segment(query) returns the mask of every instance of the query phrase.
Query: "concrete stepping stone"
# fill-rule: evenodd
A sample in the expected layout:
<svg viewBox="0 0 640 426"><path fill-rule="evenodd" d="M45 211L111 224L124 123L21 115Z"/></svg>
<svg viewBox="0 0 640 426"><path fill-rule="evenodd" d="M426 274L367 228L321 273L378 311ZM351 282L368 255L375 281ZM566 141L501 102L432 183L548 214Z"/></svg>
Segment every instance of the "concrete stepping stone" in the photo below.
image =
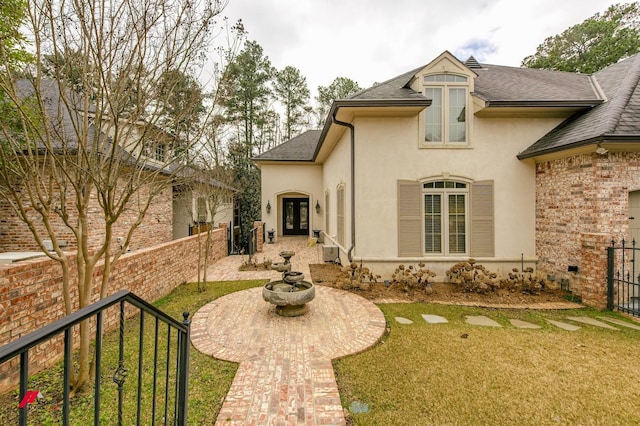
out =
<svg viewBox="0 0 640 426"><path fill-rule="evenodd" d="M422 314L423 319L428 323L432 324L447 323L448 323L448 320L444 317L436 315L424 314Z"/></svg>
<svg viewBox="0 0 640 426"><path fill-rule="evenodd" d="M413 324L413 321L409 319L401 317L395 317L396 322L400 323L398 324L403 324L407 325L409 324Z"/></svg>
<svg viewBox="0 0 640 426"><path fill-rule="evenodd" d="M576 331L580 329L581 327L575 325L562 322L558 321L552 320L547 319L547 322L551 323L557 327L567 331Z"/></svg>
<svg viewBox="0 0 640 426"><path fill-rule="evenodd" d="M491 319L485 316L466 316L466 323L472 325L492 327L502 327L502 325Z"/></svg>
<svg viewBox="0 0 640 426"><path fill-rule="evenodd" d="M569 320L585 324L613 330L618 330L618 329L608 324L590 317L582 316L580 317L567 317Z"/></svg>
<svg viewBox="0 0 640 426"><path fill-rule="evenodd" d="M629 322L607 317L598 317L599 319L616 324L622 326L637 330L640 330L640 325L634 324Z"/></svg>
<svg viewBox="0 0 640 426"><path fill-rule="evenodd" d="M524 329L539 329L542 327L539 325L535 324L521 320L517 319L509 319L510 322L514 327Z"/></svg>

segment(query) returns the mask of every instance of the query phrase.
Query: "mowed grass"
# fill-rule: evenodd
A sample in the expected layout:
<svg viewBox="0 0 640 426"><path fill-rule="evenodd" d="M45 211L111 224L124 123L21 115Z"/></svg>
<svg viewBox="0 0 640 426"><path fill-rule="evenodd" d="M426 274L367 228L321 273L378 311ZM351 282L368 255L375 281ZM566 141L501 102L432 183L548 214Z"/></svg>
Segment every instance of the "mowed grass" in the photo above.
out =
<svg viewBox="0 0 640 426"><path fill-rule="evenodd" d="M190 362L188 424L207 425L214 423L237 370L237 364L218 360L203 354L191 347ZM155 406L155 416L153 416L153 372L155 324L153 317L145 314L143 345L143 391L141 399L141 424L151 424L154 417L156 424L164 424L165 418L172 419L175 412L175 342L169 355L169 396L165 399L166 355L167 327L159 326L159 342ZM203 291L199 291L194 283L181 285L169 295L153 304L177 320L182 321L182 313L187 310L192 316L202 306L217 298L229 293L262 285L265 281L216 282L204 284ZM62 364L39 373L29 379L29 389L40 391L44 397L29 407L29 424L46 425L60 425L61 414ZM126 320L124 340L124 366L128 369L123 392L123 424L136 424L139 347L140 314ZM115 330L105 335L103 341L100 414L100 424L118 424L118 389L112 378L119 362L119 332ZM70 415L70 424L93 424L94 408L93 385L82 394L77 395L71 400ZM0 395L0 425L18 424L18 391ZM175 331L171 334L175 340ZM170 419L167 424L173 424Z"/></svg>
<svg viewBox="0 0 640 426"><path fill-rule="evenodd" d="M354 400L367 404L370 412L351 415L355 425L588 425L625 425L640 424L640 331L617 326L618 332L585 325L576 332L563 331L547 323L545 318L568 322L566 316L609 316L630 321L617 314L585 309L569 311L496 310L429 304L385 304L380 306L386 317L390 330L381 343L366 352L335 361L334 365L343 405L348 408ZM502 328L472 326L464 323L465 315L486 315L502 324ZM509 318L516 318L542 325L540 330L516 329L509 324ZM441 315L449 319L449 324L427 324L420 315L425 313ZM393 319L398 316L414 320L413 324L401 325Z"/></svg>

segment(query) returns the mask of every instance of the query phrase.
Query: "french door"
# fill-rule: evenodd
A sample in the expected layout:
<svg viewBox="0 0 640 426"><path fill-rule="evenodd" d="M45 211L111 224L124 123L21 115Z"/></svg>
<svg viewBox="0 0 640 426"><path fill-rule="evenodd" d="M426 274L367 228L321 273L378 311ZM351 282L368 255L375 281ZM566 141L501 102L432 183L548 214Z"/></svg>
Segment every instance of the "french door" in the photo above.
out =
<svg viewBox="0 0 640 426"><path fill-rule="evenodd" d="M283 198L283 213L282 218L283 222L282 231L283 235L309 235L309 198Z"/></svg>

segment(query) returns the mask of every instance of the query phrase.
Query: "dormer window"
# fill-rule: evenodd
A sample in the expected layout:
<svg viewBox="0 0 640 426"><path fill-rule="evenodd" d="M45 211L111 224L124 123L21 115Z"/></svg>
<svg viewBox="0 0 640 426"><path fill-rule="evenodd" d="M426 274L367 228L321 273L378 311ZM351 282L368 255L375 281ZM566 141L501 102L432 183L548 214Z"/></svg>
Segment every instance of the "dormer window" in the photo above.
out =
<svg viewBox="0 0 640 426"><path fill-rule="evenodd" d="M165 160L165 153L166 153L165 149L165 145L162 143L158 143L155 148L155 159L158 161L164 162Z"/></svg>
<svg viewBox="0 0 640 426"><path fill-rule="evenodd" d="M425 96L432 100L432 104L425 111L425 143L430 144L458 144L467 142L467 109L468 77L452 74L433 74L424 76Z"/></svg>

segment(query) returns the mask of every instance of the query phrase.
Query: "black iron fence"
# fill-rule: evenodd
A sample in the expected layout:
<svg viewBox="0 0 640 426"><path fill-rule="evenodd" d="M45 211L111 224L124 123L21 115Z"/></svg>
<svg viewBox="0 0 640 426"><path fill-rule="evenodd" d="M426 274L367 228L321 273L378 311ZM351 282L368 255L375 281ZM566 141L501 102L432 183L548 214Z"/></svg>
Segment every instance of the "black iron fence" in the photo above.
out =
<svg viewBox="0 0 640 426"><path fill-rule="evenodd" d="M80 420L72 418L70 414L74 330L82 321L89 321L95 333L94 351L93 402L93 413L81 413L84 419L93 417L93 424L157 424L186 425L187 416L190 334L190 321L185 311L183 322L177 321L127 290L123 290L10 343L0 348L0 367L19 359L19 404L16 404L16 419L11 424L27 425L31 409L35 409L38 404L34 395L38 391L30 388L30 356L41 350L42 346L63 336L63 373L59 384L61 398L59 416L54 422L61 425L77 424ZM110 359L103 359L104 322L110 319L115 313L120 330L108 343L118 345L118 354ZM140 313L136 317L125 319L131 311ZM127 332L125 340L125 321L127 326ZM132 338L130 333L138 334ZM112 312L107 309L120 311Z"/></svg>
<svg viewBox="0 0 640 426"><path fill-rule="evenodd" d="M622 240L621 244L616 246L614 241L607 249L608 271L608 310L617 310L637 317L640 316L640 264L636 264L636 260L640 261L639 248L636 247L636 242L634 239L631 245L626 245L626 241Z"/></svg>

